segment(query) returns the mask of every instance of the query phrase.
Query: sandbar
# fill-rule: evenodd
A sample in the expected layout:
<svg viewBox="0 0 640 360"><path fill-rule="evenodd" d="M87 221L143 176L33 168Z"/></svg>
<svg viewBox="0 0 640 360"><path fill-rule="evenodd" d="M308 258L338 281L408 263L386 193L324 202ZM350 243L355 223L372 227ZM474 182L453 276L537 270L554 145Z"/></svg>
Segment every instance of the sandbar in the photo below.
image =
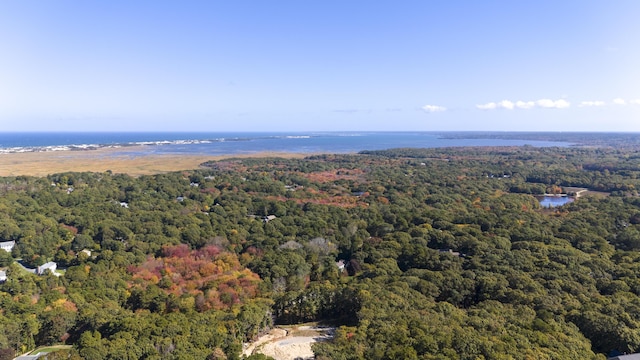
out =
<svg viewBox="0 0 640 360"><path fill-rule="evenodd" d="M109 170L114 173L121 173L133 176L148 175L176 171L197 169L204 162L212 160L219 160L231 158L268 157L295 158L302 158L311 154L266 152L218 155L196 154L154 154L149 147L141 146L139 147L113 148L104 148L92 150L13 153L0 154L0 176L46 176L52 174L66 172L105 172Z"/></svg>

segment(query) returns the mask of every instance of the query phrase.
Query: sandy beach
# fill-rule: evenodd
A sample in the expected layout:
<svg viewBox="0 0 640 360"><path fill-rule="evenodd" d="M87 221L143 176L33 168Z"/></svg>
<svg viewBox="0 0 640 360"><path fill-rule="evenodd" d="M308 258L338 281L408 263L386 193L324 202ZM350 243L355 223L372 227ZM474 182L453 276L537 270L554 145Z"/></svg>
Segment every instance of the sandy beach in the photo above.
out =
<svg viewBox="0 0 640 360"><path fill-rule="evenodd" d="M115 173L124 173L134 176L153 174L184 170L197 169L201 163L212 160L219 160L227 158L268 157L301 158L310 154L280 153L265 152L249 154L212 155L200 154L176 155L162 155L145 152L148 148L142 147L108 148L80 151L62 151L15 153L0 154L0 176L44 176L64 172L104 172L109 170Z"/></svg>

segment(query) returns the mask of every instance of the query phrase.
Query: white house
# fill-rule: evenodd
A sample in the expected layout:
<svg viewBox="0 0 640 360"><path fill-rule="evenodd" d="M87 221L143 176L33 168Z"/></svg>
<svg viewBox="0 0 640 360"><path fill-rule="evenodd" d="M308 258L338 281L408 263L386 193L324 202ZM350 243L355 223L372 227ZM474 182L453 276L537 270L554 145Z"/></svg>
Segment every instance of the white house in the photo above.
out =
<svg viewBox="0 0 640 360"><path fill-rule="evenodd" d="M4 250L10 253L15 245L15 241L6 241L4 242L0 242L0 249Z"/></svg>
<svg viewBox="0 0 640 360"><path fill-rule="evenodd" d="M274 215L266 215L268 216L264 216L262 220L264 221L262 222L266 222L265 223L270 221L276 219L276 216Z"/></svg>
<svg viewBox="0 0 640 360"><path fill-rule="evenodd" d="M54 262L48 262L42 265L37 268L37 274L42 275L48 270L51 271L52 275L53 273L54 275L57 268L57 264Z"/></svg>

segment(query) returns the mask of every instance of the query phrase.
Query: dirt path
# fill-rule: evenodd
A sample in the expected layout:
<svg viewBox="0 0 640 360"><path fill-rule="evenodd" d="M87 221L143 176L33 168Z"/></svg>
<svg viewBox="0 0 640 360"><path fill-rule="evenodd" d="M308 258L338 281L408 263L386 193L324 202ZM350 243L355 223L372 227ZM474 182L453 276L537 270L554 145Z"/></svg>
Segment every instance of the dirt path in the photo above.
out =
<svg viewBox="0 0 640 360"><path fill-rule="evenodd" d="M14 360L22 358L25 359L31 359L33 358L40 353L49 353L61 350L67 349L71 349L73 345L53 345L51 346L43 346L39 347L34 350L18 356L14 358Z"/></svg>
<svg viewBox="0 0 640 360"><path fill-rule="evenodd" d="M266 335L261 337L256 341L250 344L244 349L243 354L247 356L256 353L260 353L272 357L277 360L313 359L314 355L311 346L315 342L328 340L332 337L335 329L333 328L310 326L300 326L291 328L279 329L274 329Z"/></svg>

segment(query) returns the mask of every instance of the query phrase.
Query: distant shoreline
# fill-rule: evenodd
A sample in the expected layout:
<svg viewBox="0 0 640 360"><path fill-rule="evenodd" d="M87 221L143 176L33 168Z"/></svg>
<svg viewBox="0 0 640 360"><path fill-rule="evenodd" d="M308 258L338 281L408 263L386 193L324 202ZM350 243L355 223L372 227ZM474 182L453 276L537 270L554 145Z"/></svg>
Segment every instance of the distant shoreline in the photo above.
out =
<svg viewBox="0 0 640 360"><path fill-rule="evenodd" d="M249 141L249 138L235 137L228 138L220 137L218 138L208 139L151 140L114 142L102 143L74 143L73 141L68 144L46 145L38 145L16 146L0 147L0 155L4 154L42 152L93 151L106 149L125 150L154 146L169 145L188 145L207 144L223 142L228 142Z"/></svg>
<svg viewBox="0 0 640 360"><path fill-rule="evenodd" d="M200 164L207 161L235 157L263 157L268 156L291 157L302 157L315 154L341 154L399 148L500 147L532 146L537 147L569 147L578 144L616 144L622 147L640 147L640 136L628 134L604 134L502 133L370 132L248 133L83 133L0 133L0 176L17 176L21 175L40 176L69 171L86 172L103 172L109 170L115 173L126 173L134 176L199 168ZM495 137L498 139L483 139L486 137ZM478 137L478 139L464 139L469 137Z"/></svg>
<svg viewBox="0 0 640 360"><path fill-rule="evenodd" d="M148 146L131 146L123 148L103 148L80 151L58 151L7 153L0 154L0 176L35 176L40 177L63 172L105 172L109 170L114 173L121 173L133 176L149 175L176 171L197 169L204 162L212 160L219 160L231 158L266 157L301 158L312 154L272 152L261 152L251 153L214 155L198 154L155 154L147 151Z"/></svg>

